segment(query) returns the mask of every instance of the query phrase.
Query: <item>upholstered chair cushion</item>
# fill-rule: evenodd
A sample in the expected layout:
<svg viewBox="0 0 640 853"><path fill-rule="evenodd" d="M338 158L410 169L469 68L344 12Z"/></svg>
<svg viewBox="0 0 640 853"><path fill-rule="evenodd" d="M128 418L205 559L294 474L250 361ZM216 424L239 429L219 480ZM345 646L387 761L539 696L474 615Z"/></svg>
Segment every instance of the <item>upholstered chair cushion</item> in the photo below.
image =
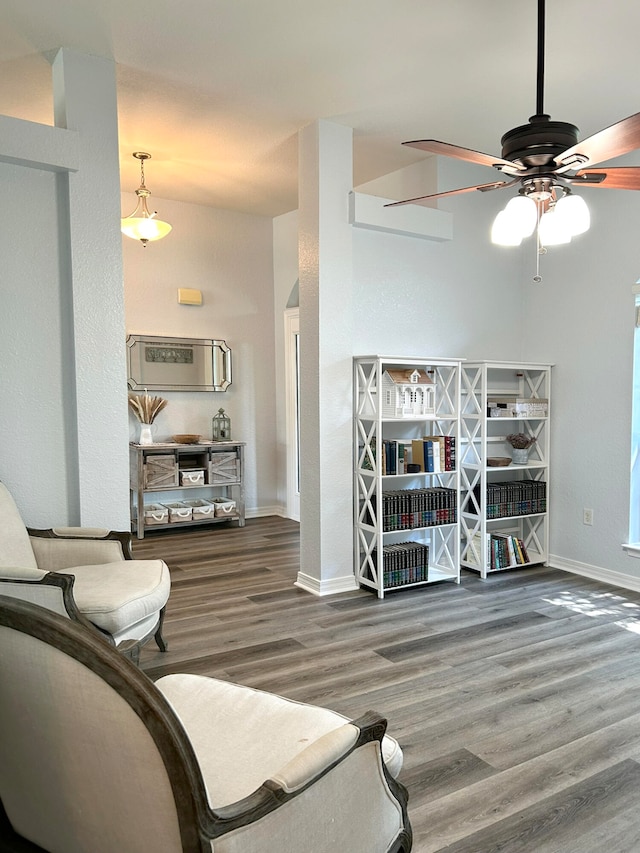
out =
<svg viewBox="0 0 640 853"><path fill-rule="evenodd" d="M167 565L161 560L132 560L130 532L120 532L99 528L60 527L44 530L29 530L25 525L11 495L4 484L0 483L0 593L38 603L79 621L87 620L107 635L126 654L137 662L140 647L153 636L162 652L167 646L162 634L164 611L170 592L170 575ZM59 575L74 576L73 589L68 581ZM44 577L51 572L52 578Z"/></svg>
<svg viewBox="0 0 640 853"><path fill-rule="evenodd" d="M296 702L276 695L211 678L188 674L162 676L155 684L170 703L183 725L195 750L205 781L210 804L216 808L227 805L248 795L287 764L293 762L310 744L350 722L348 718L327 709ZM403 756L397 741L387 735L383 739L383 759L390 775L397 776L402 766ZM242 752L228 746L243 743Z"/></svg>
<svg viewBox="0 0 640 853"><path fill-rule="evenodd" d="M87 565L58 570L58 574L67 574L75 576L74 597L76 604L85 617L100 628L116 637L128 627L139 623L147 617L154 615L166 604L170 590L170 576L166 564L160 560L131 560L101 565Z"/></svg>
<svg viewBox="0 0 640 853"><path fill-rule="evenodd" d="M83 529L81 535L71 533L77 528L53 528L54 537L40 537L34 535L30 537L31 544L38 566L49 571L58 571L59 569L91 564L103 564L121 561L125 559L121 542L117 540L110 540L102 538L110 532L102 530L94 531L100 535L96 538L90 538L87 534L95 530L87 528Z"/></svg>

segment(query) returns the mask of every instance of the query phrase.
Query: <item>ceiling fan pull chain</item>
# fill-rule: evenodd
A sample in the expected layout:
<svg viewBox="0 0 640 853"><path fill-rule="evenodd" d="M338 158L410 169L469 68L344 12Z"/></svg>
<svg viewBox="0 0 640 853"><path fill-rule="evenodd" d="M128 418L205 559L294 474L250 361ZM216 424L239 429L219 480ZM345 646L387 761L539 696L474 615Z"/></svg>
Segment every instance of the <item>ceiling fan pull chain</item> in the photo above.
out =
<svg viewBox="0 0 640 853"><path fill-rule="evenodd" d="M540 274L540 257L542 254L546 254L546 248L541 245L540 238L539 229L541 214L541 201L536 201L537 216L536 237L536 273L533 278L534 283L539 283L543 280Z"/></svg>

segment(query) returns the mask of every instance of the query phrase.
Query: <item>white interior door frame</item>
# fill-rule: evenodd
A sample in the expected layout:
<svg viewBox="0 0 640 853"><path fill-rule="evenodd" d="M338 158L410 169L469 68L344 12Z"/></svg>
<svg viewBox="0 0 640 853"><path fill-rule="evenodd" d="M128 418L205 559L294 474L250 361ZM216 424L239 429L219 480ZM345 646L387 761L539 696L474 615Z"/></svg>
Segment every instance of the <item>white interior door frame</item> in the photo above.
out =
<svg viewBox="0 0 640 853"><path fill-rule="evenodd" d="M285 332L284 339L285 363L286 428L287 503L286 508L287 517L300 521L300 477L299 418L299 307L286 309L284 313Z"/></svg>

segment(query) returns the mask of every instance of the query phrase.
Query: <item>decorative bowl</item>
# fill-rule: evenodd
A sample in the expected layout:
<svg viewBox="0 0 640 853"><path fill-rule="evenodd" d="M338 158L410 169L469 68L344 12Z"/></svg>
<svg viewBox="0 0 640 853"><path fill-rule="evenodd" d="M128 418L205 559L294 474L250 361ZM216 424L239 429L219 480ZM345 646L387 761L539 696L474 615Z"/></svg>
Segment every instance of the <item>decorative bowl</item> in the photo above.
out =
<svg viewBox="0 0 640 853"><path fill-rule="evenodd" d="M505 467L511 464L512 460L510 457L487 457L487 467Z"/></svg>
<svg viewBox="0 0 640 853"><path fill-rule="evenodd" d="M201 438L201 435L191 434L180 434L173 436L173 440L177 443L182 444L193 444L198 443Z"/></svg>

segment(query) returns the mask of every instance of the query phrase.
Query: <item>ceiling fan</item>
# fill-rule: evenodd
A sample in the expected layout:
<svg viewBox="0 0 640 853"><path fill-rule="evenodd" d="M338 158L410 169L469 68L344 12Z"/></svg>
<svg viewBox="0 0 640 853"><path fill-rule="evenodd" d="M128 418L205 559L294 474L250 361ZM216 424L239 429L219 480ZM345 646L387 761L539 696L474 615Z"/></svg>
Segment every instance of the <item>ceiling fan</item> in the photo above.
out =
<svg viewBox="0 0 640 853"><path fill-rule="evenodd" d="M505 174L509 179L446 191L390 203L384 206L390 207L476 191L485 192L520 185L515 201L523 197L536 203L527 205L535 212L536 219L527 234L524 227L520 229L520 240L504 240L503 245L518 245L523 236L533 233L537 221L540 230L542 214L560 212L560 200L579 199L571 194L571 185L631 190L640 190L640 167L619 167L585 168L623 155L640 147L640 112L628 117L578 142L578 127L570 123L554 121L544 111L544 70L545 0L538 0L537 81L536 113L527 124L509 130L501 137L502 151L499 157L433 139L407 141L403 145L477 164L489 166ZM568 242L568 239L547 240L546 245L556 242ZM580 198L586 214L588 227L588 210Z"/></svg>

